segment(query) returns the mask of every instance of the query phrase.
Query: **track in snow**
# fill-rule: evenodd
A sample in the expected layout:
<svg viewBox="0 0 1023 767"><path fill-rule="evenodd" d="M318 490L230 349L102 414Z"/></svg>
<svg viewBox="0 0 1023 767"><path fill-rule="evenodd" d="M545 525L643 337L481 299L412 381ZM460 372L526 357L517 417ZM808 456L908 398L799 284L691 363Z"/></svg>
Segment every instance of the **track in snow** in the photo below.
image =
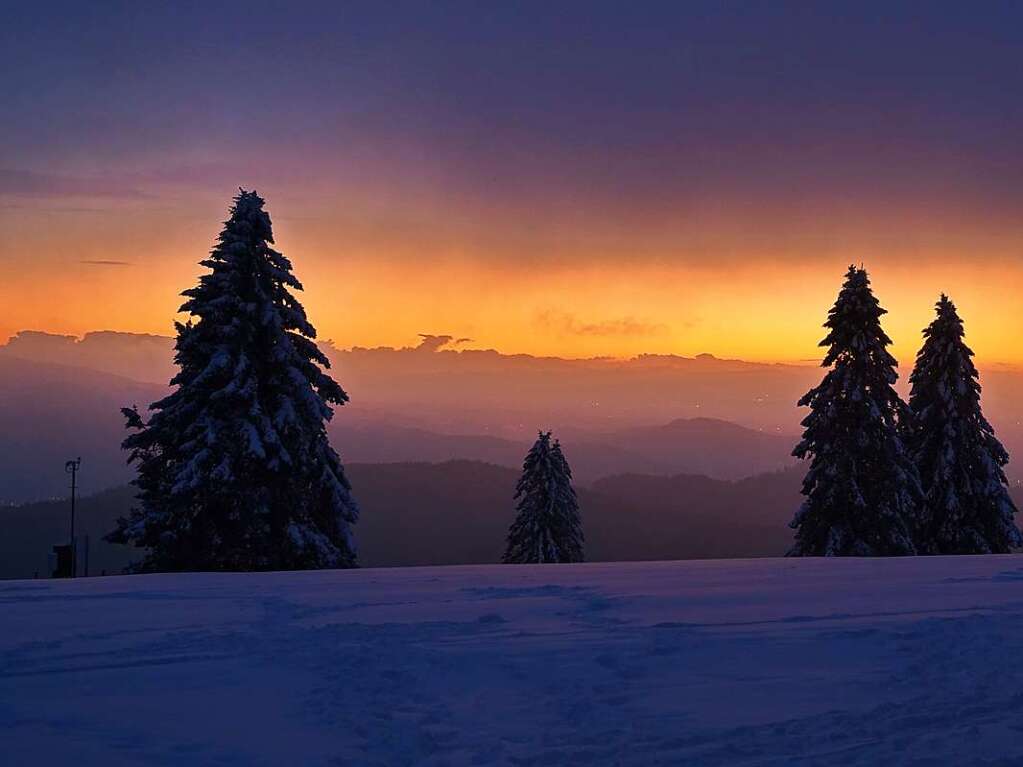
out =
<svg viewBox="0 0 1023 767"><path fill-rule="evenodd" d="M596 765L1023 764L1023 560L1012 557L919 558L884 560L744 560L531 567L506 566L233 575L166 575L0 583L0 762L21 765Z"/></svg>

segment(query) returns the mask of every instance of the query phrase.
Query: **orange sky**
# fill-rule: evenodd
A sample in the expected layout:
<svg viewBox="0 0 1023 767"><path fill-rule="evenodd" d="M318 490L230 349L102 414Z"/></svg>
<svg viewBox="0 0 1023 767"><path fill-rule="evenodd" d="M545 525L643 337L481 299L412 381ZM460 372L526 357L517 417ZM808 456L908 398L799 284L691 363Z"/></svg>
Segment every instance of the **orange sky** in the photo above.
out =
<svg viewBox="0 0 1023 767"><path fill-rule="evenodd" d="M275 223L278 247L291 258L306 288L304 302L322 337L341 345L407 345L421 332L472 337L475 345L504 351L567 356L630 356L642 352L715 355L767 361L815 359L822 324L849 262L865 262L883 305L891 312L885 323L902 363L910 362L939 291L949 291L967 321L968 339L983 362L1023 363L1023 313L1017 304L1023 292L1023 264L1016 255L1023 241L993 239L974 248L946 225L932 233L921 219L901 231L878 214L871 230L848 234L834 223L764 221L757 238L758 213L729 229L711 215L656 219L619 220L607 228L599 215L590 227L584 214L543 221L529 230L523 212L490 211L482 234L467 216L443 223L444 206L435 200L396 200L393 213L380 202L356 204L349 200L317 204L290 190L280 196L261 188ZM208 194L188 199L170 195L160 200L35 200L5 211L0 258L17 263L0 286L0 331L35 329L76 334L100 328L168 334L179 291L191 285L225 214L228 200ZM634 226L636 247L630 251L628 234ZM805 227L799 240L790 234L796 227Z"/></svg>
<svg viewBox="0 0 1023 767"><path fill-rule="evenodd" d="M304 301L322 336L343 345L414 344L418 333L464 335L503 351L572 356L707 352L757 361L816 358L822 323L851 261L869 268L902 363L911 362L939 291L948 291L959 305L980 361L1023 363L1023 156L1018 4L953 5L936 9L880 2L849 4L839 14L825 4L660 3L468 4L456 14L433 2L395 9L389 4L282 4L253 13L243 4L102 5L65 2L59 13L32 3L10 10L0 28L0 135L0 334L26 328L71 333L100 329L169 333L179 291L191 286L239 184L265 196L283 250L308 288Z"/></svg>

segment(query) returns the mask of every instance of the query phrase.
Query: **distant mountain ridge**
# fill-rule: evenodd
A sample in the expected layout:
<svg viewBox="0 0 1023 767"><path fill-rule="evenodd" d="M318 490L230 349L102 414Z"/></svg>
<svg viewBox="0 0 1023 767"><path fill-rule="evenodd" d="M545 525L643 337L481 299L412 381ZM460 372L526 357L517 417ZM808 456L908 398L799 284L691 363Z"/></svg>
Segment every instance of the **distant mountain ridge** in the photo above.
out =
<svg viewBox="0 0 1023 767"><path fill-rule="evenodd" d="M638 427L620 430L610 435L616 443L633 449L638 445L642 445L644 454L651 457L660 456L667 462L666 470L658 473L694 473L720 479L737 479L793 465L795 461L790 454L799 437L751 429L722 419L700 417L676 419L662 426Z"/></svg>
<svg viewBox="0 0 1023 767"><path fill-rule="evenodd" d="M802 499L799 493L802 471L798 467L731 482L690 475L662 476L631 474L606 477L578 490L588 561L619 561L782 556L793 540L788 524ZM513 496L518 470L477 461L455 461L436 463L349 464L348 471L363 512L356 530L363 566L495 563L500 559L508 526L514 516ZM0 509L0 578L44 576L50 547L67 539L68 507L65 499ZM101 541L119 515L126 514L132 503L133 489L120 487L82 498L79 504L78 534L91 536L90 572L117 572L135 557L133 550ZM1013 487L1015 501L1023 507L1023 487Z"/></svg>
<svg viewBox="0 0 1023 767"><path fill-rule="evenodd" d="M170 337L105 330L90 332L81 337L52 334L39 331L22 331L12 336L6 344L0 345L0 358L13 357L30 361L88 369L119 376L140 382L166 385L174 373L173 357L174 339Z"/></svg>
<svg viewBox="0 0 1023 767"><path fill-rule="evenodd" d="M80 486L85 494L128 481L132 476L120 447L125 434L120 408L137 403L143 406L163 394L165 387L141 383L110 374L87 369L21 360L0 355L0 480L0 502L27 501L66 495L68 484L63 465L69 459L81 456L84 460Z"/></svg>
<svg viewBox="0 0 1023 767"><path fill-rule="evenodd" d="M586 483L613 473L675 474L679 473L702 474L719 479L737 479L792 465L791 451L796 437L767 434L718 419L676 419L665 426L637 427L599 434L567 429L562 436L565 451L577 480ZM450 459L478 460L513 467L520 466L529 443L495 436L472 434L442 434L412 427L403 427L384 422L359 421L354 425L337 426L337 444L347 444L344 455L360 463L419 461L442 461Z"/></svg>
<svg viewBox="0 0 1023 767"><path fill-rule="evenodd" d="M592 488L578 488L589 561L600 561L778 555L783 553L790 537L786 524L797 501L798 476L780 473L738 483L691 476L663 477L632 475L602 479ZM348 471L363 512L356 529L363 566L397 566L499 562L514 509L513 494L519 471L478 461L455 460L436 463L349 464ZM32 577L35 572L45 573L50 546L67 540L68 503L58 500L0 509L0 577ZM91 538L90 572L117 572L136 556L131 549L102 542L102 537L132 505L133 489L121 486L80 500L78 530ZM757 504L757 513L750 513L750 504Z"/></svg>
<svg viewBox="0 0 1023 767"><path fill-rule="evenodd" d="M792 465L791 453L805 412L794 403L820 377L820 368L749 363L703 355L693 358L644 354L630 360L569 360L449 348L446 336L426 336L418 347L341 350L325 341L336 377L352 397L327 428L344 461L372 463L413 461L480 460L517 469L538 429L552 429L562 441L578 482L585 484L612 473L660 474L697 473L721 479L735 479ZM82 455L84 490L95 491L127 482L133 475L119 446L125 435L120 407L136 405L143 409L168 391L167 382L173 373L171 338L104 331L73 337L23 331L0 347L0 471L0 503L52 497L65 493L64 460ZM1023 376L1013 370L993 369L982 373L985 411L1016 463L1009 465L1009 476L1023 477L1023 472L1023 406L1018 396Z"/></svg>
<svg viewBox="0 0 1023 767"><path fill-rule="evenodd" d="M361 347L341 348L329 340L319 344L334 361L372 360L385 367L388 357L408 368L409 354L416 354L419 363L427 363L431 356L442 367L456 360L466 369L487 369L497 360L516 366L526 366L548 370L578 368L632 367L654 369L688 368L708 370L744 370L790 368L800 369L806 366L781 363L766 363L720 358L706 352L693 357L657 354L642 354L626 359L604 357L570 358L524 354L505 354L493 349L454 348L449 346L453 337L421 334L421 341L417 346L397 347ZM91 368L145 382L165 383L173 373L174 337L112 330L90 331L81 336L58 334L35 330L22 330L13 334L6 343L0 343L0 356L9 355L33 361ZM428 369L433 366L420 364L415 367Z"/></svg>
<svg viewBox="0 0 1023 767"><path fill-rule="evenodd" d="M120 445L126 434L120 408L136 405L143 409L169 391L165 385L139 382L93 369L24 360L10 355L0 355L0 453L6 457L0 469L0 503L21 502L62 496L68 481L62 470L66 459L82 456L82 492L94 492L128 482L134 474ZM712 418L678 419L669 424L596 432L568 424L558 430L578 482L585 484L605 475L626 472L654 474L699 473L722 479L735 479L788 465L793 439L765 434ZM344 461L366 463L462 460L479 460L518 469L535 432L522 428L522 437L472 433L447 433L404 423L401 414L342 407L327 428ZM535 419L543 426L548 424L538 414Z"/></svg>

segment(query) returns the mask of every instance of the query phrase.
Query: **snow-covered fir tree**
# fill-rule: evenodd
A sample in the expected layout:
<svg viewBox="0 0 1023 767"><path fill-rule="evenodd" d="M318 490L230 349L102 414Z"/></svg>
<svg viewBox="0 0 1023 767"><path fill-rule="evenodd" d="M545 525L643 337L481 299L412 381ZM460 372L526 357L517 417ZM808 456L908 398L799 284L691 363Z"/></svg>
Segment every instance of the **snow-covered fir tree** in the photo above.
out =
<svg viewBox="0 0 1023 767"><path fill-rule="evenodd" d="M862 268L850 267L844 284L824 326L830 331L820 345L829 348L821 366L830 368L820 385L810 390L798 403L812 409L802 423L805 432L793 455L812 460L801 491L806 498L790 525L797 530L791 556L876 556L913 554L915 525L922 494L918 475L899 433L900 420L908 418L908 409L893 387L897 379L896 361L886 349L892 343L881 327L880 318L886 313L872 292L868 275Z"/></svg>
<svg viewBox="0 0 1023 767"><path fill-rule="evenodd" d="M348 396L325 371L330 363L314 342L315 332L294 292L302 289L287 258L272 248L272 226L261 197L241 189L211 255L200 264L208 269L195 288L185 291L181 310L192 316L186 324L177 323L176 362L179 368L169 396L151 405L148 422L135 409L125 410L129 427L138 430L123 442L137 468L138 507L109 535L112 540L146 548L139 570L251 570L349 567L356 564L356 550L351 528L359 513L339 457L328 442L324 424L333 416L332 405L344 405Z"/></svg>
<svg viewBox="0 0 1023 767"><path fill-rule="evenodd" d="M509 529L506 552L503 557L504 563L567 563L584 561L583 548L584 538L576 495L571 483L571 470L556 439L552 442L550 432L540 432L538 438L524 460L522 474L516 488L517 516Z"/></svg>
<svg viewBox="0 0 1023 767"><path fill-rule="evenodd" d="M913 416L906 440L919 472L925 494L918 545L922 553L947 554L1005 553L1023 544L1014 516L1017 510L1011 500L1003 467L1010 458L981 411L981 388L971 349L964 342L964 325L952 301L943 294L936 305L936 317L923 334L925 339L910 379L912 385L909 405Z"/></svg>

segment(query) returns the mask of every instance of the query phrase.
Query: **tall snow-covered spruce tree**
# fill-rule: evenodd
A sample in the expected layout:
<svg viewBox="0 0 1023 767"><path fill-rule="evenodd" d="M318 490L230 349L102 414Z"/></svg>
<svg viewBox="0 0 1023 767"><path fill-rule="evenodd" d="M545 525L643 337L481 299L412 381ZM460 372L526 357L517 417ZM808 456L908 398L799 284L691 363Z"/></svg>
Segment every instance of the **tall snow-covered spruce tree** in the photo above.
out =
<svg viewBox="0 0 1023 767"><path fill-rule="evenodd" d="M526 456L514 498L518 500L516 518L510 527L503 562L516 564L533 563L567 563L584 561L583 548L584 538L576 495L571 483L571 470L556 439L552 442L550 432L540 432L537 440Z"/></svg>
<svg viewBox="0 0 1023 767"><path fill-rule="evenodd" d="M952 301L943 294L936 305L936 318L923 333L925 339L910 379L912 386L909 406L913 416L906 440L919 472L925 495L918 545L922 553L947 554L1007 553L1013 548L1023 545L1023 540L1013 518L1017 510L1008 492L1004 469L1010 458L982 413L980 401L981 388L971 349L964 342L964 325Z"/></svg>
<svg viewBox="0 0 1023 767"><path fill-rule="evenodd" d="M876 556L915 554L914 533L922 493L918 475L899 433L899 421L908 418L908 409L892 386L897 379L896 361L886 349L892 343L881 327L880 318L886 313L872 292L866 271L850 266L844 284L824 326L830 331L820 345L829 348L821 366L831 368L818 386L810 390L798 403L812 410L803 421L804 435L792 454L800 458L813 458L801 491L806 498L790 525L797 531L791 556Z"/></svg>
<svg viewBox="0 0 1023 767"><path fill-rule="evenodd" d="M241 189L211 255L200 264L208 269L195 288L185 291L181 311L192 315L186 324L177 323L176 362L180 369L171 382L172 394L150 406L148 422L134 409L125 409L129 427L137 430L123 442L137 468L138 505L108 538L147 549L138 569L155 571L308 569L355 566L357 556L351 529L359 512L339 458L328 442L324 424L348 396L325 371L330 363L314 343L315 331L293 291L302 290L288 259L272 248L272 226L261 197Z"/></svg>

